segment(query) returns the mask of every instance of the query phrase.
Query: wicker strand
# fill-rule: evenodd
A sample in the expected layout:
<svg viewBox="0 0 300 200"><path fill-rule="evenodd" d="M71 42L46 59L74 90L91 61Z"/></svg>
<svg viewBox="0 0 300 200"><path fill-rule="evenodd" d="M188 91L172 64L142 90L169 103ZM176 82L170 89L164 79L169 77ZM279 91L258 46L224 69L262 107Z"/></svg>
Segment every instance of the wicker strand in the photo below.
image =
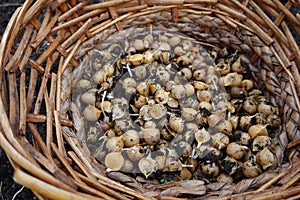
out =
<svg viewBox="0 0 300 200"><path fill-rule="evenodd" d="M24 5L15 11L1 39L0 52L0 123L0 144L6 152L15 169L15 180L32 189L40 199L56 198L73 199L149 199L153 198L166 199L185 199L170 196L172 189L179 189L182 182L157 185L139 177L134 181L125 175L118 173L106 173L103 167L90 154L84 141L85 133L79 127L80 120L72 121L75 115L80 115L80 110L73 107L70 99L73 83L67 82L73 78L78 79L82 65L90 65L83 59L89 50L100 46L99 44L115 32L133 27L160 27L184 33L194 41L204 46L219 50L225 46L234 49L252 58L248 62L250 72L256 85L264 91L272 103L280 108L283 122L272 148L277 161L276 166L256 178L243 180L235 185L216 183L199 186L197 198L218 197L222 199L244 198L249 199L265 199L298 198L300 190L299 183L300 177L298 152L300 129L300 84L299 79L300 51L297 41L300 35L300 15L291 12L296 6L299 10L300 5L299 1L289 0L284 4L279 0L270 1L266 0L167 0L115 0L92 4L88 1L66 0L51 1L41 0L35 1L27 0ZM295 156L290 155L289 163L284 163L287 147L290 152L295 152ZM67 113L75 111L71 116ZM77 74L72 74L74 68Z"/></svg>

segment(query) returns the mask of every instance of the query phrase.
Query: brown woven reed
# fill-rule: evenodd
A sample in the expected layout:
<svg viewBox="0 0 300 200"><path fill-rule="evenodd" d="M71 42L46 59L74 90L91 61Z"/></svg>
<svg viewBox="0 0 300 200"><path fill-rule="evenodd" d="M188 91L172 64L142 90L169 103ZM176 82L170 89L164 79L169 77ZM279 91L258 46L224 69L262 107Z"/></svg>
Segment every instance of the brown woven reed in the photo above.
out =
<svg viewBox="0 0 300 200"><path fill-rule="evenodd" d="M0 106L0 144L7 154L15 170L14 179L32 190L39 199L150 199L151 197L161 199L173 199L180 198L180 194L197 194L191 198L207 198L236 199L241 198L252 199L300 199L300 166L298 150L300 142L300 105L299 101L300 91L300 52L299 48L300 24L300 15L292 12L300 7L299 1L289 0L284 4L277 0L117 0L94 4L83 0L39 0L35 1L27 0L23 6L17 9L10 21L2 38L0 49L0 89L1 93ZM64 99L69 87L64 81L65 71L76 68L87 51L116 31L133 27L149 27L151 26L171 28L195 38L199 41L218 47L229 46L251 57L252 66L250 70L259 88L263 89L270 98L272 103L278 106L283 120L282 129L275 139L277 142L273 149L278 161L276 167L253 179L246 179L234 185L219 183L204 185L199 181L172 183L158 185L140 178L136 180L117 172L106 175L104 170L89 154L84 144L78 138L75 132L65 131L72 130L73 122L63 116L61 112Z"/></svg>

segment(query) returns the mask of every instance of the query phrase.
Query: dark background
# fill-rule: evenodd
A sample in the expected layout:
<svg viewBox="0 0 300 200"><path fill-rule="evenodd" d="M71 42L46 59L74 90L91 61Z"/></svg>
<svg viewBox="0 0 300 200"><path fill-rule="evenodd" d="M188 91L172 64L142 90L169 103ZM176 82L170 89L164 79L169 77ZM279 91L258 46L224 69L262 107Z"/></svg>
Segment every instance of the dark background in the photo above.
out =
<svg viewBox="0 0 300 200"><path fill-rule="evenodd" d="M34 195L29 189L25 188L22 189L20 193L16 195L15 194L22 188L22 185L17 184L13 179L13 171L14 171L6 155L2 148L0 146L0 200L9 200L13 199L14 195L15 195L15 200L30 200L37 199ZM24 0L0 0L0 35L3 35L5 29L7 24L8 24L10 18L16 9L20 6L26 1Z"/></svg>
<svg viewBox="0 0 300 200"><path fill-rule="evenodd" d="M33 200L37 199L34 195L29 189L25 188L22 189L22 185L17 184L13 179L13 169L5 153L0 146L0 200L10 200L14 198L16 200ZM4 31L9 20L15 10L25 2L25 0L0 0L0 36L3 35ZM299 11L298 9L292 8L292 11L295 13ZM286 0L281 0L282 3L286 3ZM99 2L102 0L99 0L95 2Z"/></svg>

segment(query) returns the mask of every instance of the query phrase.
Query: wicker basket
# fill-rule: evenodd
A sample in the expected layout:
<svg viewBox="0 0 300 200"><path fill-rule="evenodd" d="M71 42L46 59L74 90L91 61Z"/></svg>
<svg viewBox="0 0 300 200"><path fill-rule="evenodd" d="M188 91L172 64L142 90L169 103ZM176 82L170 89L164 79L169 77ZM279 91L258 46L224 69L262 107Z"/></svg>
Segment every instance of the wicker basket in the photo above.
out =
<svg viewBox="0 0 300 200"><path fill-rule="evenodd" d="M187 186L197 194L192 198L249 199L296 199L300 198L300 166L298 150L300 142L300 105L299 101L300 91L300 51L298 45L300 33L300 16L291 11L298 11L300 6L299 1L289 0L283 5L279 0L152 0L116 0L93 4L87 0L51 1L42 0L36 1L27 0L23 6L17 9L10 21L2 38L0 49L0 86L1 90L0 109L0 144L7 154L15 170L14 179L32 190L39 199L149 199L153 198L164 199L178 199L184 195ZM89 154L84 144L76 136L65 131L64 127L73 127L73 122L60 116L62 100L65 89L63 82L64 70L71 66L76 68L87 51L116 31L134 27L150 27L150 25L176 29L202 42L221 47L229 46L251 57L251 62L255 63L250 70L259 88L263 89L270 98L272 103L278 105L283 120L282 129L276 139L278 144L273 148L278 161L276 169L270 170L253 179L246 179L234 185L219 183L202 185L197 182L182 182L157 185L146 182L142 179L136 180L117 172L106 175L101 166ZM190 25L179 26L183 22Z"/></svg>

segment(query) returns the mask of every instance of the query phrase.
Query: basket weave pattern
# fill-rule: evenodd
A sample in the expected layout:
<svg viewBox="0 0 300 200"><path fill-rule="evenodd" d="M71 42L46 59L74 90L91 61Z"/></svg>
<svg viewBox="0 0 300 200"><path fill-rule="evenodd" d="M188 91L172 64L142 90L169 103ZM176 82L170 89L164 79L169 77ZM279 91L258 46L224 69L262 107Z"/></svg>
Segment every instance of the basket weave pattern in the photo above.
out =
<svg viewBox="0 0 300 200"><path fill-rule="evenodd" d="M297 152L300 142L300 73L300 52L297 41L300 35L300 14L292 14L292 9L298 9L300 5L299 1L289 0L284 5L278 0L162 0L116 0L93 4L88 1L64 0L47 1L39 0L34 2L27 0L23 6L17 9L10 21L2 38L0 48L0 89L1 93L0 106L0 143L10 159L15 170L14 179L29 188L41 199L146 199L150 197L165 199L175 199L178 194L166 192L169 187L184 188L186 183L169 183L165 185L150 184L142 179L136 180L116 172L106 175L104 169L89 153L85 145L72 129L74 122L66 117L70 84L64 81L72 76L72 70L76 68L89 50L94 48L112 34L119 30L125 30L131 27L162 27L183 33L215 48L230 47L251 57L250 71L258 87L264 91L272 103L280 108L283 124L273 149L277 159L276 167L254 179L246 179L235 185L217 183L205 185L200 185L195 181L191 188L196 190L197 197L220 197L224 199L243 197L248 198L268 199L299 198L300 188L298 179L300 178L300 164Z"/></svg>

